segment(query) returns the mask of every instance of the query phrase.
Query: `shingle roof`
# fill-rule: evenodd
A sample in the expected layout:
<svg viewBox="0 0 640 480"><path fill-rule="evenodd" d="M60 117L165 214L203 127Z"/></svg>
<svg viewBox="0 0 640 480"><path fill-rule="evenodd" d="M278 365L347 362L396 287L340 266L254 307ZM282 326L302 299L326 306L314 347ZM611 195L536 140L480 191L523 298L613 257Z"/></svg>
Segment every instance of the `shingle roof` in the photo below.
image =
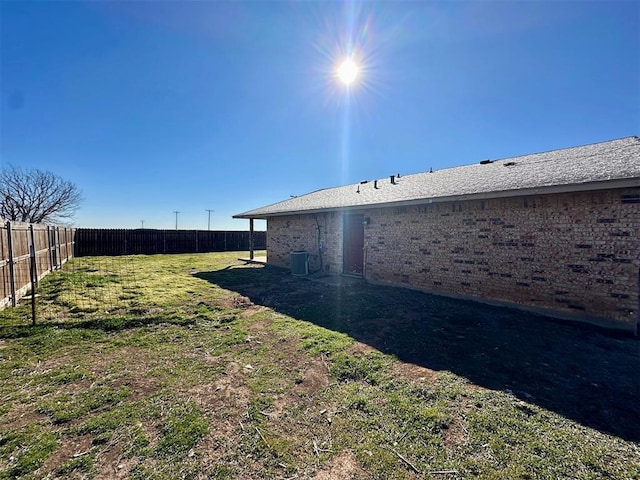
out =
<svg viewBox="0 0 640 480"><path fill-rule="evenodd" d="M324 189L235 215L234 218L266 218L272 216L308 213L349 208L362 208L373 206L409 204L471 198L485 198L542 193L556 191L573 191L597 189L623 183L627 186L640 186L640 140L633 136L605 142L497 160L490 163L476 164L402 176L393 185L389 177L377 180L377 188L374 188L374 181Z"/></svg>

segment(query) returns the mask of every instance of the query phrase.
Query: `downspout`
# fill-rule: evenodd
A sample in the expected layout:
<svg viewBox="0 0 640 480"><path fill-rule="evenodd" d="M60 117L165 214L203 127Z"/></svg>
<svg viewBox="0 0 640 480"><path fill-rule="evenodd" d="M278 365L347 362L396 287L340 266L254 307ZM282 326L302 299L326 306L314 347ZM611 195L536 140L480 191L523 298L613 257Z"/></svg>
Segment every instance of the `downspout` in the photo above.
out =
<svg viewBox="0 0 640 480"><path fill-rule="evenodd" d="M363 280L366 280L366 276L367 254L367 240L365 239L363 250L363 272L362 276Z"/></svg>
<svg viewBox="0 0 640 480"><path fill-rule="evenodd" d="M318 218L318 214L316 214L315 217L317 228L317 242L318 252L320 264L319 271L322 272L323 270L323 262L322 249L323 247L321 239L321 229Z"/></svg>
<svg viewBox="0 0 640 480"><path fill-rule="evenodd" d="M366 216L363 222L364 245L363 246L363 257L362 276L363 280L366 280L366 267L367 263L368 243L366 233L366 229L369 224L367 217Z"/></svg>

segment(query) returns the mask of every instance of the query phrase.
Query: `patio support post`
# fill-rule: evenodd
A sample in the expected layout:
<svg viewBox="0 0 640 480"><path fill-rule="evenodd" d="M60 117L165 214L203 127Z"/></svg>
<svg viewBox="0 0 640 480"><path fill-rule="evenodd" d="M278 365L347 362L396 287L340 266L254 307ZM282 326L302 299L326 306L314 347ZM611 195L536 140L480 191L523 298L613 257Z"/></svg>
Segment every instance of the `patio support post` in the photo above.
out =
<svg viewBox="0 0 640 480"><path fill-rule="evenodd" d="M250 260L254 260L254 219L250 217L250 233L249 242L250 256Z"/></svg>

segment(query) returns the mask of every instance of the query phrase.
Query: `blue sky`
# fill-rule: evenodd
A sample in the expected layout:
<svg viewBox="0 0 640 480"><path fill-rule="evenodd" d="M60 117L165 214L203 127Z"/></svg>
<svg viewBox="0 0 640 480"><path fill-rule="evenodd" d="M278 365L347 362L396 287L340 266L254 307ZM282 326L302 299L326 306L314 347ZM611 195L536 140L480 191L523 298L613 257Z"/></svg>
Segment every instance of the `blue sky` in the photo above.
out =
<svg viewBox="0 0 640 480"><path fill-rule="evenodd" d="M0 164L47 169L79 185L85 198L76 218L77 226L139 228L174 228L177 209L179 228L207 228L207 209L213 209L211 229L248 229L247 220L231 220L231 215L318 189L398 174L407 174L636 135L640 129L640 1L423 2L162 2L0 1ZM359 79L347 88L335 78L337 62L350 55L360 67Z"/></svg>

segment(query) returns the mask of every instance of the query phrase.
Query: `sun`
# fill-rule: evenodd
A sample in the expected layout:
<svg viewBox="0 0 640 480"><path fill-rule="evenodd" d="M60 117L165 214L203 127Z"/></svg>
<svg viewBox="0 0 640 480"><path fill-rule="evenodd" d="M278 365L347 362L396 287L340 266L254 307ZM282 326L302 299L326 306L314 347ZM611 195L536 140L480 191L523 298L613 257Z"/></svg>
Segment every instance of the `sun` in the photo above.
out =
<svg viewBox="0 0 640 480"><path fill-rule="evenodd" d="M337 71L337 76L339 80L347 86L353 83L357 78L359 73L359 69L357 65L354 61L350 59L346 59L338 66Z"/></svg>

